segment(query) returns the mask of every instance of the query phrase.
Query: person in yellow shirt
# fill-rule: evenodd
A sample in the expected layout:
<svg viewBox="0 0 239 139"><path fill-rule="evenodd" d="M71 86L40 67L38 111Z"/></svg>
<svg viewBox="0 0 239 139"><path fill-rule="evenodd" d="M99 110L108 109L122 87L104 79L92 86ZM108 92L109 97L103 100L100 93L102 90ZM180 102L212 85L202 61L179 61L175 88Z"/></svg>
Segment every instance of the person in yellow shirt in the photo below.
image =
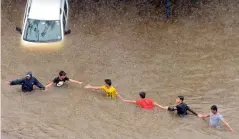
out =
<svg viewBox="0 0 239 139"><path fill-rule="evenodd" d="M89 84L85 86L86 89L90 89L103 91L107 97L109 97L113 99L116 99L114 98L118 97L122 100L124 100L118 93L116 89L112 86L112 81L109 79L105 79L105 85L101 86L93 86L89 85Z"/></svg>

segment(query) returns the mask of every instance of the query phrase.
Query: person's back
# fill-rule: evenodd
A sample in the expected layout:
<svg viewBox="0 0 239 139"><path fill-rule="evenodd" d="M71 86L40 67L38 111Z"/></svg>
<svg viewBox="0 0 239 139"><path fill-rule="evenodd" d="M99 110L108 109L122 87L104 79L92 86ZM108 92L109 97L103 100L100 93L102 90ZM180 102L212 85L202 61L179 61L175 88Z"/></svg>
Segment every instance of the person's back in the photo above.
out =
<svg viewBox="0 0 239 139"><path fill-rule="evenodd" d="M117 94L117 93L116 89L112 86L107 87L107 86L104 85L100 87L102 87L102 90L104 90L106 94L106 96L112 98L116 98Z"/></svg>
<svg viewBox="0 0 239 139"><path fill-rule="evenodd" d="M188 108L187 104L183 103L176 105L177 110L177 114L181 116L187 115L187 110L188 110L187 106Z"/></svg>
<svg viewBox="0 0 239 139"><path fill-rule="evenodd" d="M154 104L152 99L148 98L143 98L145 99L140 99L136 101L136 104L143 108L149 109L153 108L153 106Z"/></svg>
<svg viewBox="0 0 239 139"><path fill-rule="evenodd" d="M90 89L96 90L100 90L102 92L108 97L113 99L120 98L122 101L123 99L118 93L116 89L116 87L115 89L112 85L112 81L109 79L105 79L105 85L99 86L93 86L89 85L85 86L85 88Z"/></svg>
<svg viewBox="0 0 239 139"><path fill-rule="evenodd" d="M142 108L147 109L151 109L155 106L156 106L163 109L163 108L162 106L155 102L151 99L150 98L146 98L146 94L145 92L141 92L139 93L140 99L136 100L123 100L124 102L133 103L134 103Z"/></svg>

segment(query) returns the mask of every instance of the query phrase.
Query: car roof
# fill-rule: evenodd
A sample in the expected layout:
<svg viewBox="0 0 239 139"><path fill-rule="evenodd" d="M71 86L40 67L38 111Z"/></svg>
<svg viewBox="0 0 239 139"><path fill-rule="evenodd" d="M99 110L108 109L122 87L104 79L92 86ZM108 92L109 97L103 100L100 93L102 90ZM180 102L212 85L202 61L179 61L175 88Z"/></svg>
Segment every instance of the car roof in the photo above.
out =
<svg viewBox="0 0 239 139"><path fill-rule="evenodd" d="M30 4L30 10L28 18L42 20L59 20L60 18L60 12L61 4L63 0L32 0Z"/></svg>

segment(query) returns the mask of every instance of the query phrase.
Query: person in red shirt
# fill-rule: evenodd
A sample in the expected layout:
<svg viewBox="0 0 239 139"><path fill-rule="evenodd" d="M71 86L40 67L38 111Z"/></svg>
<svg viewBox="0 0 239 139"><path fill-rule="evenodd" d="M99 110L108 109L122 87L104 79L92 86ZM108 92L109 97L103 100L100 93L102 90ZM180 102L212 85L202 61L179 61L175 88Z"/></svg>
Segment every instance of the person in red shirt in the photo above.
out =
<svg viewBox="0 0 239 139"><path fill-rule="evenodd" d="M160 108L164 108L162 106L155 102L153 102L153 100L149 98L144 98L146 97L146 93L145 92L141 92L139 93L140 99L136 100L124 100L124 102L133 103L134 103L142 108L148 109L152 109L155 105L156 106Z"/></svg>

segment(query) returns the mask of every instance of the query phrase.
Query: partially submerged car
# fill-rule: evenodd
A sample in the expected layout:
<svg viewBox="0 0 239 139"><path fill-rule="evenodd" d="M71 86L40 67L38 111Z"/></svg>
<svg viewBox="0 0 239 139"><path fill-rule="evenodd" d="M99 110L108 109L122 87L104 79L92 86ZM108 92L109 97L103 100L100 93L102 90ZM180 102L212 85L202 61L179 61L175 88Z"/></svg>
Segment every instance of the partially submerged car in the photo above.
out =
<svg viewBox="0 0 239 139"><path fill-rule="evenodd" d="M22 34L21 37L21 41L24 46L41 46L47 44L52 44L54 45L62 43L64 39L64 35L72 33L70 32L72 31L68 29L68 13L69 9L68 4L68 0L28 0L26 5L22 28L16 26L16 30Z"/></svg>

